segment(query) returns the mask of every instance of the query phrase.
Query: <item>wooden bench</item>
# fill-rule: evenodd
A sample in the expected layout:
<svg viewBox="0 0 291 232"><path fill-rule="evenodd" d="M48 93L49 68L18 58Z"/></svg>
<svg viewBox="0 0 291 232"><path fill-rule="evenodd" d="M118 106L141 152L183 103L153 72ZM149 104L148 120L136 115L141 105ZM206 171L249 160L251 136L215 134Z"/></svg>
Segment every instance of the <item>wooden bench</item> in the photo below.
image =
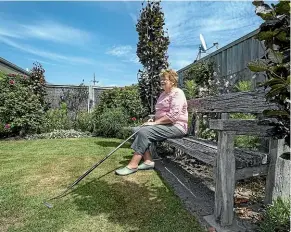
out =
<svg viewBox="0 0 291 232"><path fill-rule="evenodd" d="M258 125L258 120L229 119L229 113L251 113L257 115L262 115L263 110L278 108L273 104L267 103L265 99L264 92L262 90L255 92L245 92L233 93L217 96L202 98L188 100L189 118L192 118L192 122L188 132L187 136L179 139L167 139L164 143L214 167L215 191L215 198L214 219L222 226L227 226L232 225L234 216L234 201L235 181L255 176L267 175L267 180L265 202L270 204L272 197L272 193L274 186L274 163L282 150L283 144L283 140L274 140L269 137L269 151L267 153L241 149L234 147L234 137L237 135L256 135L262 137L268 137L266 131L271 127L262 125ZM199 120L202 114L207 114L210 113L218 113L221 115L220 119L209 119L209 128L218 132L218 143L199 138L197 135Z"/></svg>

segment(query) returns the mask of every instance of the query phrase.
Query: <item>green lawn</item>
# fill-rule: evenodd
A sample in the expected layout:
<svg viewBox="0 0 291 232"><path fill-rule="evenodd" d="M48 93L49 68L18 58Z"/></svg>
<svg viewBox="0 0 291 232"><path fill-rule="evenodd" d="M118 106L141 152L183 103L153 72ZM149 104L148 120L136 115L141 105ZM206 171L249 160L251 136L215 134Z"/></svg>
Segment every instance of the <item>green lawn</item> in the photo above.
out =
<svg viewBox="0 0 291 232"><path fill-rule="evenodd" d="M20 141L0 141L0 231L19 231L23 232L58 231L68 232L77 231L131 232L135 231L196 232L203 231L195 218L184 209L180 201L174 194L170 187L166 185L155 171L140 171L132 175L122 177L115 175L114 170L126 164L130 158L132 150L129 148L129 144L123 146L78 184L71 193L62 198L51 201L54 207L50 209L44 206L43 200L59 194L94 164L105 156L123 141L115 139L88 138L84 139L67 139Z"/></svg>

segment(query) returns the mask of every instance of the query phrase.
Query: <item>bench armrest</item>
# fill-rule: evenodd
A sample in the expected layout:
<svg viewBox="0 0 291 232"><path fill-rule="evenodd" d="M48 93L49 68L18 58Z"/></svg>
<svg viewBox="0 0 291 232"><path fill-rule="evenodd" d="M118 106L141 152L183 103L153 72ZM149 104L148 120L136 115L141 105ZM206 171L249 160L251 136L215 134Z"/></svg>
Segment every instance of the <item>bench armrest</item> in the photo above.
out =
<svg viewBox="0 0 291 232"><path fill-rule="evenodd" d="M237 135L257 135L267 137L271 136L267 134L267 130L273 128L270 126L262 125L258 125L259 120L253 120L233 119L210 119L209 122L209 128L212 129L222 131L229 131L233 132Z"/></svg>

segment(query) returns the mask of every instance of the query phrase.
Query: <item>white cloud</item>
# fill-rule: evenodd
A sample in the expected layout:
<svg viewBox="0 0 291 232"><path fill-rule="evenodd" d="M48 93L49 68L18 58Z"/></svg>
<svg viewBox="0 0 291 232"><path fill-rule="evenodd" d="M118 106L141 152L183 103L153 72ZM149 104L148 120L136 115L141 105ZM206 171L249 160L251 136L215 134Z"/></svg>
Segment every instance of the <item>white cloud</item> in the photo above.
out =
<svg viewBox="0 0 291 232"><path fill-rule="evenodd" d="M42 50L37 49L24 44L20 44L10 39L3 37L0 36L0 42L2 42L10 46L18 49L28 53L36 55L42 57L52 60L58 61L60 62L64 62L69 63L67 62L73 63L92 64L93 62L94 61L83 57L71 56L66 56L59 54Z"/></svg>
<svg viewBox="0 0 291 232"><path fill-rule="evenodd" d="M137 24L138 18L136 14L132 13L129 14L133 22L134 26Z"/></svg>
<svg viewBox="0 0 291 232"><path fill-rule="evenodd" d="M0 16L1 23L0 28L0 36L4 36L12 38L25 39L35 39L55 42L64 44L79 45L85 45L94 38L92 34L86 31L66 25L50 20L46 20L35 23L34 22L28 23L20 23L12 20L8 20Z"/></svg>
<svg viewBox="0 0 291 232"><path fill-rule="evenodd" d="M131 46L127 45L123 46L117 46L117 47L115 46L111 49L107 51L107 55L108 54L115 56L120 57L126 56L132 52L133 48Z"/></svg>
<svg viewBox="0 0 291 232"><path fill-rule="evenodd" d="M125 45L121 46L115 46L107 51L106 54L112 55L122 59L122 61L127 62L131 62L137 64L139 63L138 57L136 56L135 51L132 46L128 45Z"/></svg>
<svg viewBox="0 0 291 232"><path fill-rule="evenodd" d="M136 55L132 55L132 57L128 60L130 61L137 64L139 63L139 59Z"/></svg>
<svg viewBox="0 0 291 232"><path fill-rule="evenodd" d="M43 65L44 64L54 66L60 66L60 64L57 64L45 61L38 59L28 58L28 60L30 60L34 62L38 62L42 64Z"/></svg>
<svg viewBox="0 0 291 232"><path fill-rule="evenodd" d="M63 25L59 23L51 21L45 21L40 23L28 25L20 25L20 29L25 36L27 37L40 39L63 43L76 44L86 44L92 37L92 35L88 32L69 26Z"/></svg>
<svg viewBox="0 0 291 232"><path fill-rule="evenodd" d="M14 38L21 38L24 36L22 36L18 33L11 30L9 30L4 28L0 28L0 36L4 36Z"/></svg>

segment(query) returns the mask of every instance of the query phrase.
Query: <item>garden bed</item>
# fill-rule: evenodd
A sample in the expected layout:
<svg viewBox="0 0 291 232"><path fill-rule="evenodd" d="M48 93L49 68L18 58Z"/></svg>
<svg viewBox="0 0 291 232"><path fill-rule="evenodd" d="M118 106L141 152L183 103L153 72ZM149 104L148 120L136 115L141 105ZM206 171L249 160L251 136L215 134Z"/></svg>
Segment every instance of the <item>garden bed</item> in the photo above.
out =
<svg viewBox="0 0 291 232"><path fill-rule="evenodd" d="M264 197L265 181L265 177L259 177L257 178L251 178L247 180L242 180L237 182L235 192L235 212L238 217L247 229L255 229L259 223L262 219L265 206L263 202ZM187 155L184 155L179 157L169 156L164 157L169 160L187 172L195 178L200 178L204 185L209 189L214 192L215 190L215 183L213 179L213 168Z"/></svg>

